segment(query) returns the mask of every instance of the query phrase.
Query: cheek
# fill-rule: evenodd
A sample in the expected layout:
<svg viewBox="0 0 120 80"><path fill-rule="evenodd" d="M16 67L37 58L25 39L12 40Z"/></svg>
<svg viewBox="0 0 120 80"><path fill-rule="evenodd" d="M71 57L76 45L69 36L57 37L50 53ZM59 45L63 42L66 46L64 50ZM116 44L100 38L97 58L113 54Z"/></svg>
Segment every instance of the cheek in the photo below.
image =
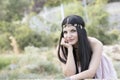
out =
<svg viewBox="0 0 120 80"><path fill-rule="evenodd" d="M74 35L77 39L78 38L78 34L76 33L74 33Z"/></svg>
<svg viewBox="0 0 120 80"><path fill-rule="evenodd" d="M66 35L64 33L63 37L66 38Z"/></svg>
<svg viewBox="0 0 120 80"><path fill-rule="evenodd" d="M65 40L67 40L67 36L65 35L63 35Z"/></svg>
<svg viewBox="0 0 120 80"><path fill-rule="evenodd" d="M78 35L76 33L75 38L77 42L78 40Z"/></svg>

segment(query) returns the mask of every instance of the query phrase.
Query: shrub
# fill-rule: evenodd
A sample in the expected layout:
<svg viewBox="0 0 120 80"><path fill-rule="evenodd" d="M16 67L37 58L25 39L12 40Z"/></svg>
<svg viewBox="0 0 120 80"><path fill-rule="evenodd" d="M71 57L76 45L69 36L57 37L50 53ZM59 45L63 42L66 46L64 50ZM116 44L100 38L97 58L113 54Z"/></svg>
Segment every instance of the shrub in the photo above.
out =
<svg viewBox="0 0 120 80"><path fill-rule="evenodd" d="M12 61L16 59L13 57L7 57L1 56L0 59L0 70L6 67L10 64L11 64Z"/></svg>

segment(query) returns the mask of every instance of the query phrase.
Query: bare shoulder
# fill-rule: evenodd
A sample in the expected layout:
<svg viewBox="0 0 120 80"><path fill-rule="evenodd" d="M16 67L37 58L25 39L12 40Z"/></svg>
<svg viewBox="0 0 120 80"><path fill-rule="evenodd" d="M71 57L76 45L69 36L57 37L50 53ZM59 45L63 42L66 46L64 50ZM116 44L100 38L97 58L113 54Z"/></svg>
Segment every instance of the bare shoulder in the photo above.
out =
<svg viewBox="0 0 120 80"><path fill-rule="evenodd" d="M103 45L101 41L93 37L88 37L88 41L89 41L91 45L93 45L97 44L102 46Z"/></svg>

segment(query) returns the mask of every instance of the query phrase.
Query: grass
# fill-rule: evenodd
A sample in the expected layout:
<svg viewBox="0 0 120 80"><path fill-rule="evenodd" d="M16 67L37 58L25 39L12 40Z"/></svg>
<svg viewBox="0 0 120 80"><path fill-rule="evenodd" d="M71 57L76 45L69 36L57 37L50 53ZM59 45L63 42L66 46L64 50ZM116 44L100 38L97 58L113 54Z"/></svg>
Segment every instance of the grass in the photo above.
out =
<svg viewBox="0 0 120 80"><path fill-rule="evenodd" d="M15 57L11 56L12 57L8 56L10 57L6 56L8 57L2 55L1 57L0 55L0 70L6 67L10 64L13 63L11 62L15 60Z"/></svg>
<svg viewBox="0 0 120 80"><path fill-rule="evenodd" d="M51 49L45 48L47 49L41 49L33 47L27 47L24 52L25 53L18 54L20 55L16 55L10 54L11 55L6 54L2 55L1 56L0 58L1 62L0 66L2 66L0 73L0 75L4 75L4 79L7 77L10 80L22 78L33 78L37 79L35 78L46 79L59 79L64 78L61 71L61 66L58 65L60 65L58 60L55 54L53 53L54 49L55 48L49 48ZM0 76L0 79L3 78L3 76ZM12 69L11 67L12 65Z"/></svg>
<svg viewBox="0 0 120 80"><path fill-rule="evenodd" d="M28 79L39 79L37 78L42 79L63 79L64 77L62 73L62 71L58 58L57 60L57 56L55 52L54 53L55 49L53 48L42 48L38 49L40 48L30 47L26 47L25 51L23 51L25 52L18 55L11 54L7 55L9 54L4 54L0 56L0 79L7 79L12 80L25 78ZM114 61L114 65L117 72L119 79L120 77L120 72L119 68L120 66L120 62L116 61ZM12 69L11 67L12 65Z"/></svg>
<svg viewBox="0 0 120 80"><path fill-rule="evenodd" d="M118 78L120 78L120 61L114 61L114 66L117 73Z"/></svg>

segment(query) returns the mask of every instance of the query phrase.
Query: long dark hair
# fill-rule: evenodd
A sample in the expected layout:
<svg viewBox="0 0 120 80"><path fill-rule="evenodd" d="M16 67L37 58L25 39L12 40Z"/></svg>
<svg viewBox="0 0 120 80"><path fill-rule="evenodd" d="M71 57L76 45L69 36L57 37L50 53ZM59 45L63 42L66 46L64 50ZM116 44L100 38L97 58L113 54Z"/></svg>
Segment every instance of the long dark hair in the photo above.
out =
<svg viewBox="0 0 120 80"><path fill-rule="evenodd" d="M78 60L79 60L81 67L81 72L88 69L90 62L92 53L92 49L91 48L88 40L87 35L85 28L85 23L83 19L81 19L83 18L77 15L69 15L71 16L67 16L63 21L61 27L62 25L62 30L63 30L63 26L67 24L70 24L74 26L76 23L77 25L76 27L75 25L78 35L78 47L77 45L78 49L77 50L78 54L76 54L75 48L73 48L73 54L75 62L76 70L76 75L79 71L78 72L77 63L78 65L77 61ZM59 60L65 64L66 63L68 52L66 47L65 49L65 47L60 45L62 37L63 37L63 31L61 33L59 44L58 50L58 54ZM60 47L61 49L66 60L65 61L62 57L61 59L60 52ZM78 59L77 59L77 55L78 57Z"/></svg>

